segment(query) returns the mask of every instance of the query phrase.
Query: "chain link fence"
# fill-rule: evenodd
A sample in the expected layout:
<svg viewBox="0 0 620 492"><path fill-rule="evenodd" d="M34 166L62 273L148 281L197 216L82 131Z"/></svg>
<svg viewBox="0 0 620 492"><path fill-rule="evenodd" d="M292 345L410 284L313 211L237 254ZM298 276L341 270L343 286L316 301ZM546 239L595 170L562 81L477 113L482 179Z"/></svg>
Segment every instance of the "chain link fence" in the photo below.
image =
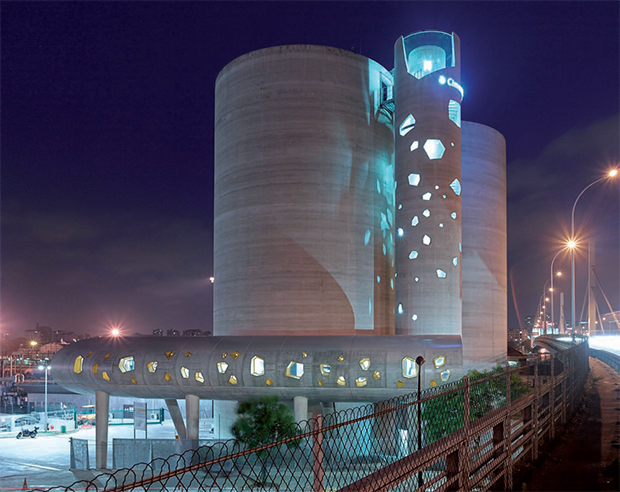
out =
<svg viewBox="0 0 620 492"><path fill-rule="evenodd" d="M165 458L158 458L108 473L103 473L91 481L79 481L68 487L54 487L48 491L88 490L227 491L262 490L326 492L330 491L421 490L487 490L492 487L511 491L514 468L522 464L536 459L541 445L555 437L556 430L567 421L577 409L587 374L587 344L582 344L555 356L547 355L520 361L518 366L499 368L490 373L472 373L458 381L405 396L323 416L317 415L311 420L297 424L291 437L249 449L234 440L199 446L199 442L179 443L192 448Z"/></svg>

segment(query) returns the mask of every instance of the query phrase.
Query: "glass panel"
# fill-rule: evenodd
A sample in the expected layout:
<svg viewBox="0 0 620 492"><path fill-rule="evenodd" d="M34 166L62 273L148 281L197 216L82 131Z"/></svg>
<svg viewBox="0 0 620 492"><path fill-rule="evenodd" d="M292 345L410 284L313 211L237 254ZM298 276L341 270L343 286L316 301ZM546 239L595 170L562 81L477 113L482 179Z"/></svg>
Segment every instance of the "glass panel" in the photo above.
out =
<svg viewBox="0 0 620 492"><path fill-rule="evenodd" d="M232 385L237 385L238 383L238 381L235 375L231 375L229 378L229 383Z"/></svg>
<svg viewBox="0 0 620 492"><path fill-rule="evenodd" d="M107 372L106 371L102 371L102 377L104 380L109 382L110 380L110 378Z"/></svg>
<svg viewBox="0 0 620 492"><path fill-rule="evenodd" d="M456 195L460 195L461 191L461 185L458 179L454 179L450 186L453 190Z"/></svg>
<svg viewBox="0 0 620 492"><path fill-rule="evenodd" d="M446 272L441 269L437 269L436 273L437 273L438 278L446 278L447 275Z"/></svg>
<svg viewBox="0 0 620 492"><path fill-rule="evenodd" d="M438 139L428 139L425 143L423 147L428 156L430 160L441 159L445 151L445 147L442 142Z"/></svg>
<svg viewBox="0 0 620 492"><path fill-rule="evenodd" d="M83 362L84 358L80 355L78 356L77 356L74 362L74 367L73 369L76 374L82 373L83 366Z"/></svg>
<svg viewBox="0 0 620 492"><path fill-rule="evenodd" d="M373 377L375 380L379 380L380 379L382 374L379 370L375 370L373 373Z"/></svg>
<svg viewBox="0 0 620 492"><path fill-rule="evenodd" d="M132 376L131 381L133 384L137 384L138 381L137 380L134 376L133 378Z"/></svg>
<svg viewBox="0 0 620 492"><path fill-rule="evenodd" d="M341 386L345 386L346 384L346 378L343 376L339 376L337 380L337 385Z"/></svg>
<svg viewBox="0 0 620 492"><path fill-rule="evenodd" d="M338 362L343 362L345 359L346 358L342 355L340 355L337 359Z"/></svg>
<svg viewBox="0 0 620 492"><path fill-rule="evenodd" d="M92 372L95 376L98 372L98 365L97 363L92 366Z"/></svg>
<svg viewBox="0 0 620 492"><path fill-rule="evenodd" d="M435 368L439 368L445 365L446 361L446 359L445 355L439 355L433 359L433 361Z"/></svg>
<svg viewBox="0 0 620 492"><path fill-rule="evenodd" d="M418 225L419 221L419 219L417 215L412 218L411 225L415 227L416 226Z"/></svg>
<svg viewBox="0 0 620 492"><path fill-rule="evenodd" d="M118 366L121 372L124 373L132 371L135 369L135 363L133 355L128 357L125 357L120 359Z"/></svg>
<svg viewBox="0 0 620 492"><path fill-rule="evenodd" d="M449 119L455 123L457 127L461 128L461 107L460 103L454 100L450 100L448 106L448 113Z"/></svg>
<svg viewBox="0 0 620 492"><path fill-rule="evenodd" d="M433 45L424 45L413 49L407 56L407 71L416 78L420 79L436 71L446 68L446 51L439 46Z"/></svg>
<svg viewBox="0 0 620 492"><path fill-rule="evenodd" d="M152 361L148 363L147 364L147 370L151 373L155 373L157 369L158 363L157 361Z"/></svg>
<svg viewBox="0 0 620 492"><path fill-rule="evenodd" d="M412 320L415 321L417 321L418 317L418 315L417 314L413 314L412 316Z"/></svg>
<svg viewBox="0 0 620 492"><path fill-rule="evenodd" d="M415 119L412 114L409 114L403 121L400 126L399 128L399 132L401 136L405 135L413 129L415 125Z"/></svg>
<svg viewBox="0 0 620 492"><path fill-rule="evenodd" d="M236 360L240 355L240 353L236 351L235 351L230 354L232 358Z"/></svg>
<svg viewBox="0 0 620 492"><path fill-rule="evenodd" d="M357 387L362 387L366 386L368 381L366 377L362 376L363 377L358 377L355 382Z"/></svg>
<svg viewBox="0 0 620 492"><path fill-rule="evenodd" d="M402 359L402 371L403 377L408 378L413 378L417 376L417 367L414 359L407 356Z"/></svg>
<svg viewBox="0 0 620 492"><path fill-rule="evenodd" d="M431 199L432 195L432 193L431 192L427 192L422 195L423 200L428 201Z"/></svg>
<svg viewBox="0 0 620 492"><path fill-rule="evenodd" d="M189 378L190 374L190 372L188 368L186 367L181 367L180 370L182 378L187 379Z"/></svg>
<svg viewBox="0 0 620 492"><path fill-rule="evenodd" d="M453 261L453 264L455 267L458 266L458 257L454 257L452 263Z"/></svg>
<svg viewBox="0 0 620 492"><path fill-rule="evenodd" d="M420 174L412 173L410 175L409 173L408 179L409 185L414 186L418 186L420 181Z"/></svg>
<svg viewBox="0 0 620 492"><path fill-rule="evenodd" d="M410 151L414 151L415 150L419 147L419 143L417 140L413 142L410 147Z"/></svg>
<svg viewBox="0 0 620 492"><path fill-rule="evenodd" d="M167 359L171 359L175 354L175 352L173 351L168 351L164 354Z"/></svg>
<svg viewBox="0 0 620 492"><path fill-rule="evenodd" d="M301 363L295 361L291 361L286 368L285 375L290 378L297 379L301 379L304 373L304 365Z"/></svg>
<svg viewBox="0 0 620 492"><path fill-rule="evenodd" d="M164 377L165 380L169 382L172 380L172 376L169 372L165 372Z"/></svg>
<svg viewBox="0 0 620 492"><path fill-rule="evenodd" d="M423 215L428 218L429 216L430 218L431 213L429 209L426 209L423 211Z"/></svg>
<svg viewBox="0 0 620 492"><path fill-rule="evenodd" d="M448 382L449 378L450 378L451 372L449 369L447 369L439 374L442 382Z"/></svg>
<svg viewBox="0 0 620 492"><path fill-rule="evenodd" d="M331 372L331 365L329 364L320 364L320 371L323 376L328 376Z"/></svg>
<svg viewBox="0 0 620 492"><path fill-rule="evenodd" d="M265 371L264 366L264 359L261 358L257 356L254 356L251 360L251 364L250 371L251 375L256 376L260 376L264 375Z"/></svg>
<svg viewBox="0 0 620 492"><path fill-rule="evenodd" d="M217 363L217 369L220 374L224 374L227 371L228 365L226 362L222 362L222 361Z"/></svg>
<svg viewBox="0 0 620 492"><path fill-rule="evenodd" d="M456 220L457 216L456 212L452 212L451 214L451 218Z"/></svg>
<svg viewBox="0 0 620 492"><path fill-rule="evenodd" d="M265 381L266 385L271 386L273 385L273 380L269 378L268 377Z"/></svg>
<svg viewBox="0 0 620 492"><path fill-rule="evenodd" d="M205 381L205 379L201 371L196 371L195 376L195 380L201 383L204 383Z"/></svg>
<svg viewBox="0 0 620 492"><path fill-rule="evenodd" d="M409 255L409 259L416 259L418 256L418 251L412 250Z"/></svg>
<svg viewBox="0 0 620 492"><path fill-rule="evenodd" d="M192 353L191 355L191 352L188 351L184 356L184 357L188 358L186 357L191 357Z"/></svg>
<svg viewBox="0 0 620 492"><path fill-rule="evenodd" d="M371 362L370 358L362 358L359 362L360 368L365 371L366 371L370 368Z"/></svg>
<svg viewBox="0 0 620 492"><path fill-rule="evenodd" d="M428 245L432 244L431 243L431 239L430 236L426 235L424 235L422 240L423 244Z"/></svg>
<svg viewBox="0 0 620 492"><path fill-rule="evenodd" d="M400 388L402 388L404 386L404 382L399 380L396 382L396 386Z"/></svg>

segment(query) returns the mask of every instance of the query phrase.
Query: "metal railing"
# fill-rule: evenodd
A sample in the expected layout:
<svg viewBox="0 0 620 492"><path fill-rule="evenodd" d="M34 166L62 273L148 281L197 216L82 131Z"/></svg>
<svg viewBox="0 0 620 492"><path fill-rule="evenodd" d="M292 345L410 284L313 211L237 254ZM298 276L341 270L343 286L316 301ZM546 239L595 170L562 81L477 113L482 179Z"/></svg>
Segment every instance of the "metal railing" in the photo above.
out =
<svg viewBox="0 0 620 492"><path fill-rule="evenodd" d="M617 372L620 373L620 356L613 353L602 350L595 349L589 348L590 355L600 360L609 366Z"/></svg>
<svg viewBox="0 0 620 492"><path fill-rule="evenodd" d="M67 487L57 487L47 490L100 490L113 491L136 490L278 490L324 492L330 491L425 490L487 490L492 487L511 491L515 467L537 458L540 447L555 437L557 431L577 410L588 371L587 344L582 344L553 356L549 355L521 361L519 366L500 368L490 373L473 373L458 381L410 395L311 419L297 425L293 437L248 449L235 440L199 447L169 457L102 474L91 481L79 481Z"/></svg>

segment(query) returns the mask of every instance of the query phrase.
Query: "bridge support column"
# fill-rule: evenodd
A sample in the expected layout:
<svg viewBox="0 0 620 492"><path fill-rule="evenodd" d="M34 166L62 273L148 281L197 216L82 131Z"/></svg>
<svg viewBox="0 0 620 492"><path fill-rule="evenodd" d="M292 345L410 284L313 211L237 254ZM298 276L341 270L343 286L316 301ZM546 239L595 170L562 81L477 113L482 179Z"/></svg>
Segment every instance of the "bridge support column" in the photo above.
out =
<svg viewBox="0 0 620 492"><path fill-rule="evenodd" d="M200 405L200 401L199 397L194 395L188 394L185 399L186 399L186 415L187 437L188 439L197 440L199 439L199 421Z"/></svg>
<svg viewBox="0 0 620 492"><path fill-rule="evenodd" d="M164 399L170 413L177 434L180 439L185 439L187 434L185 425L178 403L176 399Z"/></svg>
<svg viewBox="0 0 620 492"><path fill-rule="evenodd" d="M95 395L96 411L95 417L96 435L95 443L96 457L96 469L107 469L107 459L109 412L109 393L103 391L97 390Z"/></svg>
<svg viewBox="0 0 620 492"><path fill-rule="evenodd" d="M308 398L301 396L296 396L293 400L294 418L296 423L300 424L300 422L308 420Z"/></svg>

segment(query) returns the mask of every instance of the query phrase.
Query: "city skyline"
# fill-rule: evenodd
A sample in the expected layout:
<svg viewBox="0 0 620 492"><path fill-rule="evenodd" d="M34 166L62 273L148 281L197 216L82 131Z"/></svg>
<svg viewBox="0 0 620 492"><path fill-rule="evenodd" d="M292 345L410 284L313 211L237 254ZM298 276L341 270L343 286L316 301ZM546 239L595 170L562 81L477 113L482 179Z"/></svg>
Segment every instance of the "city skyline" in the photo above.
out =
<svg viewBox="0 0 620 492"><path fill-rule="evenodd" d="M113 325L122 325L127 333L195 329L211 331L213 183L213 96L216 76L225 65L245 52L282 44L319 44L357 51L391 69L393 44L398 35L432 27L458 34L462 42L464 99L463 119L492 125L506 137L508 148L508 212L509 328L518 328L517 319L534 312L552 260L570 229L570 209L578 193L618 161L619 54L618 4L610 3L576 4L430 3L208 3L2 4L2 156L2 290L0 327L17 335L39 323L56 329L100 334ZM616 310L620 307L619 225L620 195L618 184L601 183L582 197L576 215L577 229L596 236L600 280ZM586 256L578 256L577 314L585 286ZM564 292L568 311L570 289L567 276L556 288ZM559 254L555 268L568 272L568 256Z"/></svg>

